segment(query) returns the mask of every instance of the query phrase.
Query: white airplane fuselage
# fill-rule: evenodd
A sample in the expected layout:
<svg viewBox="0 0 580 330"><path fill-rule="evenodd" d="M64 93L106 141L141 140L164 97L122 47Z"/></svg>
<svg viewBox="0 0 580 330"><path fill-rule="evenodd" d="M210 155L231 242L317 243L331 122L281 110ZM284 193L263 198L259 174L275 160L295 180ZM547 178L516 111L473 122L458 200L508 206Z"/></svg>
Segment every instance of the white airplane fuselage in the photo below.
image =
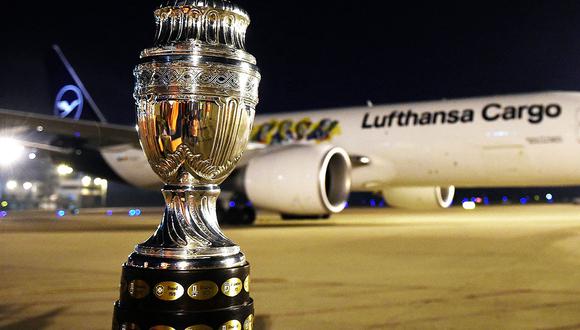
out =
<svg viewBox="0 0 580 330"><path fill-rule="evenodd" d="M327 118L338 122L339 132L325 142L344 148L351 155L367 156L371 160L368 166L354 167L352 174L352 187L354 191L378 190L383 187L394 186L439 186L454 185L458 187L499 187L522 186L571 185L580 184L580 92L547 92L507 96L500 96L388 105L262 116L257 117L256 126L272 120L289 120L296 122L308 117L313 123Z"/></svg>
<svg viewBox="0 0 580 330"><path fill-rule="evenodd" d="M273 145L297 143L327 143L343 148L350 155L368 157L369 165L354 167L352 171L352 191L377 191L387 187L425 186L490 187L580 185L580 92L545 92L538 93L399 104L268 115L257 115L253 129L258 132L264 124L270 125L269 137L274 136L284 130L283 121L292 132L277 142L254 136L252 144ZM126 180L140 186L150 186L160 181L150 169L142 152L133 148L104 148L103 156L112 168ZM310 139L305 136L298 138L295 125L301 121L312 123L305 132L310 134L323 119L335 126L326 136Z"/></svg>

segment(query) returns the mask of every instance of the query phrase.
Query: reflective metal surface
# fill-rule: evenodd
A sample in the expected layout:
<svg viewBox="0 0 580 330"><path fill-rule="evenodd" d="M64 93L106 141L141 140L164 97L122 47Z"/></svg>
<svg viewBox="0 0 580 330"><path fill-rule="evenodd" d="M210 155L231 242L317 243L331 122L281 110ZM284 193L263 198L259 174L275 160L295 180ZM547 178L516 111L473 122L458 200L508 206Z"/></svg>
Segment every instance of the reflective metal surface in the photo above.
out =
<svg viewBox="0 0 580 330"><path fill-rule="evenodd" d="M146 100L139 101L138 125L142 146L153 169L167 184L182 185L198 185L219 184L229 175L242 155L246 147L254 114L254 109L235 97L224 98L216 97L193 97L186 100L171 99L150 101Z"/></svg>
<svg viewBox="0 0 580 330"><path fill-rule="evenodd" d="M249 16L244 10L228 1L220 0L167 0L161 8L155 11L156 24L157 28L155 38L155 45L173 43L191 40L199 40L211 44L224 44L231 47L244 48L246 29L250 22Z"/></svg>
<svg viewBox="0 0 580 330"><path fill-rule="evenodd" d="M245 11L226 0L183 0L166 2L155 13L157 27L155 47L142 51L142 61L134 70L136 81L134 97L136 101L139 137L144 151L153 170L167 185L163 190L166 208L162 222L156 232L150 239L136 247L127 264L144 268L185 269L230 267L243 264L245 259L238 246L222 234L217 221L215 205L219 190L217 186L232 172L247 146L258 101L259 74L254 57L244 51L245 32L250 20Z"/></svg>

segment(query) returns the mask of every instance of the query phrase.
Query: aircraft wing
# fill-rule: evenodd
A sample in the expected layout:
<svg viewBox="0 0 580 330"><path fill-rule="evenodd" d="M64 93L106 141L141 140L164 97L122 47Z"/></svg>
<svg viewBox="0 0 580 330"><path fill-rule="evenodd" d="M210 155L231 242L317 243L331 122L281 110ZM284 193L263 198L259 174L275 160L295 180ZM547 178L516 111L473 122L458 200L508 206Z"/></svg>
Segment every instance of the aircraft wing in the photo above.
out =
<svg viewBox="0 0 580 330"><path fill-rule="evenodd" d="M80 120L62 119L47 115L2 109L0 109L0 129L7 131L28 132L37 132L57 135L80 139L96 147L100 147L123 144L132 144L138 146L138 135L135 128L127 126L101 123L92 121Z"/></svg>

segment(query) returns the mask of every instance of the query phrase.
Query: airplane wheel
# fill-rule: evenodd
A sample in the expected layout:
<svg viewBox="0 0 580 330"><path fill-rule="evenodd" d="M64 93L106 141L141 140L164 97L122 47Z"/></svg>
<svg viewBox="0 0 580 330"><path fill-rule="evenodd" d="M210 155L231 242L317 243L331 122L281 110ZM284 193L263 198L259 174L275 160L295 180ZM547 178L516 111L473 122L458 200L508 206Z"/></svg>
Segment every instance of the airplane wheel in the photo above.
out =
<svg viewBox="0 0 580 330"><path fill-rule="evenodd" d="M256 218L256 211L251 207L238 207L234 208L231 208L228 210L226 218L228 219L227 223L235 225L250 225L254 223Z"/></svg>

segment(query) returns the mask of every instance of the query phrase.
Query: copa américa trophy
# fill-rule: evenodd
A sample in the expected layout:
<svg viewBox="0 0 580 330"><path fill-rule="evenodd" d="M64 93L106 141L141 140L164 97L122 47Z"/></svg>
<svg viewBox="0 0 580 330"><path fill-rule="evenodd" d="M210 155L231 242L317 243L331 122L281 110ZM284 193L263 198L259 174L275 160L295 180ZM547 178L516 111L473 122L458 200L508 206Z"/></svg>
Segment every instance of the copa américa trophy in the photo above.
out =
<svg viewBox="0 0 580 330"><path fill-rule="evenodd" d="M146 241L138 245L123 266L119 301L115 302L113 329L252 329L254 308L249 292L249 265L241 249L221 232L216 215L216 201L220 191L218 185L225 180L235 167L247 145L258 99L259 72L254 57L245 51L245 33L250 21L248 14L238 6L226 0L167 0L155 11L156 31L154 47L143 51L134 72L136 82L134 95L136 103L140 142L152 168L166 184L162 190L166 205L161 223L154 234Z"/></svg>

